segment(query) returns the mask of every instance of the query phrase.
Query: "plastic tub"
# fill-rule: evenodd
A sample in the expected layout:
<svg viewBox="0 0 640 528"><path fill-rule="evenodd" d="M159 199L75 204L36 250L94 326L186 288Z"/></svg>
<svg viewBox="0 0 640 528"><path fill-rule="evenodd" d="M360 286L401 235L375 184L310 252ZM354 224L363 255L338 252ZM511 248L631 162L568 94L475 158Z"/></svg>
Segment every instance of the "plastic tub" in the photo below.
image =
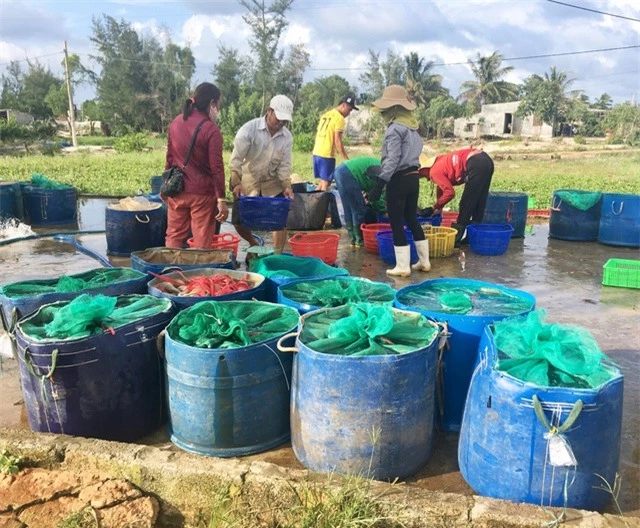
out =
<svg viewBox="0 0 640 528"><path fill-rule="evenodd" d="M379 253L378 242L376 236L380 231L386 231L390 228L388 223L374 223L372 224L363 224L360 226L362 231L365 250L370 253L378 255Z"/></svg>
<svg viewBox="0 0 640 528"><path fill-rule="evenodd" d="M337 259L338 246L340 237L338 234L320 233L298 233L291 237L288 241L291 247L293 255L299 257L315 257L319 258L328 265L334 265Z"/></svg>
<svg viewBox="0 0 640 528"><path fill-rule="evenodd" d="M378 243L380 258L386 263L390 265L395 265L396 263L395 253L393 241L393 232L390 230L377 232L376 236ZM411 231L405 228L405 232L408 244L410 248L410 260L411 264L417 263L419 259Z"/></svg>
<svg viewBox="0 0 640 528"><path fill-rule="evenodd" d="M507 251L514 228L508 224L471 224L467 226L470 247L473 252L481 255L490 256L502 255Z"/></svg>
<svg viewBox="0 0 640 528"><path fill-rule="evenodd" d="M211 246L212 249L229 249L233 251L234 258L237 258L238 253L239 249L239 245L241 241L241 237L232 233L225 233L221 234L215 235L214 234ZM187 241L187 245L192 249L194 243L193 238L189 238Z"/></svg>
<svg viewBox="0 0 640 528"><path fill-rule="evenodd" d="M563 190L554 191L550 216L549 231L549 237L569 241L597 241L602 207L602 199L593 206L587 210L582 210L562 200L558 194L559 192L566 191L578 194L582 194L591 193L591 191L575 190Z"/></svg>
<svg viewBox="0 0 640 528"><path fill-rule="evenodd" d="M256 230L277 231L286 228L290 208L292 200L287 198L271 197L259 197L241 196L237 203L239 210L240 223L246 228Z"/></svg>

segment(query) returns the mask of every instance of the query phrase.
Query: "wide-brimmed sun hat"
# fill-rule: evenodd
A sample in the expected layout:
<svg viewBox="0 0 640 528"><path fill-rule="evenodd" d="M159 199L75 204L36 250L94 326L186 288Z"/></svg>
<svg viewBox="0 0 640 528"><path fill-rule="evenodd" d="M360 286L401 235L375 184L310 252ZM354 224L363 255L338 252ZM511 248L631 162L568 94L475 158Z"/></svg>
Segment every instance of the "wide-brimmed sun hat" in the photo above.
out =
<svg viewBox="0 0 640 528"><path fill-rule="evenodd" d="M419 158L419 162L420 166L418 173L423 176L429 176L429 170L434 164L436 160L436 156L427 156L426 154L422 153Z"/></svg>
<svg viewBox="0 0 640 528"><path fill-rule="evenodd" d="M379 109L384 110L396 106L401 106L410 111L415 110L417 105L411 100L407 91L405 88L399 85L390 85L384 89L383 93L381 98L373 102L372 105Z"/></svg>

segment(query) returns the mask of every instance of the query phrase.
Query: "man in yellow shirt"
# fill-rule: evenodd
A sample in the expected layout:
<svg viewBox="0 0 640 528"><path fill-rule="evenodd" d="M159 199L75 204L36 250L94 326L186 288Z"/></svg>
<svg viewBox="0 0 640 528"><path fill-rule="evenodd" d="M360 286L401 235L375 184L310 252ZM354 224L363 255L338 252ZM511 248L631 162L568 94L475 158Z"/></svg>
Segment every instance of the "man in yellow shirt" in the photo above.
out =
<svg viewBox="0 0 640 528"><path fill-rule="evenodd" d="M345 161L349 159L344 148L342 137L345 127L345 118L354 110L360 110L356 107L354 94L348 93L340 100L340 104L335 108L330 110L321 116L317 130L313 152L313 163L314 177L320 179L317 189L323 191L327 191L332 179L336 164L336 153L340 154Z"/></svg>

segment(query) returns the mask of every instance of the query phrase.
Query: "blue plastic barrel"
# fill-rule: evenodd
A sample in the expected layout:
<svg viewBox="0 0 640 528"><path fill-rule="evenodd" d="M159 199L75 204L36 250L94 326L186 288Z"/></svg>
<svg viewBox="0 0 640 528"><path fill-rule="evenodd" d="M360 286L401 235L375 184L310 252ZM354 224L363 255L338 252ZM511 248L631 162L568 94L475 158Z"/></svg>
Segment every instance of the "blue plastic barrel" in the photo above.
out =
<svg viewBox="0 0 640 528"><path fill-rule="evenodd" d="M583 211L563 201L557 194L560 191L554 191L549 224L549 237L569 241L597 241L601 214L602 200L601 200L588 210ZM591 193L591 191L571 190L564 190L573 193Z"/></svg>
<svg viewBox="0 0 640 528"><path fill-rule="evenodd" d="M18 208L19 189L20 191L19 183L13 182L0 182L0 219L5 218L20 218Z"/></svg>
<svg viewBox="0 0 640 528"><path fill-rule="evenodd" d="M36 310L43 305L61 301L71 300L78 296L79 292L59 292L29 295L21 297L9 297L0 291L0 307L7 322L12 321L15 317L20 318ZM137 277L90 289L86 289L81 292L96 295L100 294L111 296L130 294L147 294L148 275L141 273L135 273ZM96 268L77 274L69 275L69 277L87 281L95 277L105 270L105 268ZM56 277L49 279L22 281L13 284L19 284L23 282L44 286L55 286L61 277ZM123 268L113 268L110 270L125 269Z"/></svg>
<svg viewBox="0 0 640 528"><path fill-rule="evenodd" d="M524 237L527 217L528 205L528 194L517 192L490 192L488 198L482 223L487 224L511 224L514 230L511 238L519 238Z"/></svg>
<svg viewBox="0 0 640 528"><path fill-rule="evenodd" d="M23 319L15 326L22 391L30 427L33 431L55 433L117 441L133 441L151 433L163 423L164 415L163 367L155 339L170 321L175 312L170 302L166 300L166 309L162 312L115 329L113 333L109 332L78 339L60 340L50 339L39 341L25 335L21 326L36 316L38 312Z"/></svg>
<svg viewBox="0 0 640 528"><path fill-rule="evenodd" d="M223 349L204 349L185 345L171 338L171 326L166 333L165 349L167 370L169 413L171 441L180 448L193 453L221 457L243 456L264 451L283 443L290 438L289 416L291 371L293 358L292 354L279 352L276 346L279 337L249 346ZM239 301L262 304L256 301Z"/></svg>
<svg viewBox="0 0 640 528"><path fill-rule="evenodd" d="M517 314L504 314L470 315L454 314L418 309L402 302L403 295L432 284L444 284L453 287L487 288L500 290L530 302L531 308L521 313L525 314L535 308L535 297L526 292L487 282L467 279L444 278L429 280L402 288L397 292L395 306L404 309L418 312L439 322L447 324L450 336L442 359L440 376L442 400L439 402L440 414L438 421L441 428L451 431L459 431L473 369L476 362L478 345L485 326L494 322Z"/></svg>
<svg viewBox="0 0 640 528"><path fill-rule="evenodd" d="M383 304L392 305L394 301L395 291L392 287L386 284L371 281L365 278L345 276L346 277L320 277L303 279L292 281L282 285L277 288L277 302L280 304L293 307L302 315L311 311L327 307L327 306L314 305L307 303L296 302L288 297L288 291L289 287L299 283L308 283L316 288L322 288L324 281L338 281L347 285L351 283L375 284L377 286L386 290L388 294L389 301ZM362 302L373 302L364 298ZM338 304L332 304L332 306L341 306Z"/></svg>
<svg viewBox="0 0 640 528"><path fill-rule="evenodd" d="M603 195L601 216L599 227L598 241L603 244L636 248L640 247L640 195L626 194L617 194L607 193Z"/></svg>
<svg viewBox="0 0 640 528"><path fill-rule="evenodd" d="M235 261L232 250L218 249L188 249L157 247L131 253L131 268L144 273L153 273L160 274L177 270L183 271L204 268L235 269Z"/></svg>
<svg viewBox="0 0 640 528"><path fill-rule="evenodd" d="M437 336L428 347L403 354L357 357L320 353L296 340L297 353L294 360L291 406L291 438L293 450L299 461L310 470L325 473L333 472L382 480L407 477L420 469L429 457L432 445L437 353ZM311 312L301 318L300 331L304 326L306 318L318 312Z"/></svg>
<svg viewBox="0 0 640 528"><path fill-rule="evenodd" d="M170 299L176 306L178 310L182 310L202 301L224 301L255 300L259 301L264 300L265 292L264 276L254 273L233 270L227 269L198 268L190 270L166 273L162 278L154 278L148 284L148 293L154 297ZM187 280L197 276L212 276L221 274L227 275L237 280L244 279L251 282L254 286L249 289L223 295L213 296L183 296L167 293L160 288L165 279L169 281L186 278Z"/></svg>
<svg viewBox="0 0 640 528"><path fill-rule="evenodd" d="M498 354L491 330L486 328L480 343L478 363L473 373L459 439L458 459L461 472L468 484L480 495L518 502L527 502L545 506L577 508L587 510L600 510L610 501L611 495L600 488L606 484L596 475L600 475L612 486L618 470L622 426L623 378L617 370L612 368L613 378L597 389L542 387L521 381L495 369ZM549 459L549 439L544 437L549 432L535 414L533 395L538 398L548 422L554 426L562 425L578 401L582 400L583 408L576 421L564 435L569 442L578 466L552 466Z"/></svg>
<svg viewBox="0 0 640 528"><path fill-rule="evenodd" d="M162 184L162 175L155 175L150 178L151 194L153 195L157 195L160 193L160 189Z"/></svg>
<svg viewBox="0 0 640 528"><path fill-rule="evenodd" d="M166 205L154 209L139 211L120 210L107 206L105 210L105 225L107 245L107 253L116 256L128 256L133 252L164 245L167 225Z"/></svg>
<svg viewBox="0 0 640 528"><path fill-rule="evenodd" d="M72 187L60 189L44 189L25 184L22 188L22 192L24 207L24 212L28 219L31 225L50 225L71 223L77 220L77 194L75 188Z"/></svg>

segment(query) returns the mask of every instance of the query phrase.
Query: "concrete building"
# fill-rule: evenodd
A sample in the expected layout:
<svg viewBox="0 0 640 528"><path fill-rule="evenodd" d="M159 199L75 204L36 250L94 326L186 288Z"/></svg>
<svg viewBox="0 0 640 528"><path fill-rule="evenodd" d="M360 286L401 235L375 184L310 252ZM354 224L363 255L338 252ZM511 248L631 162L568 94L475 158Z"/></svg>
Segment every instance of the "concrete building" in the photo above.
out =
<svg viewBox="0 0 640 528"><path fill-rule="evenodd" d="M34 120L33 116L27 113L11 109L0 109L0 120L7 121L11 118L15 118L16 123L19 125L26 125L32 123Z"/></svg>
<svg viewBox="0 0 640 528"><path fill-rule="evenodd" d="M532 137L542 139L552 139L552 127L548 124L539 122L532 116L521 118L516 116L516 112L519 106L519 101L505 103L487 104L483 105L481 112L469 118L459 118L454 121L454 136L464 138L479 138L483 136L498 136L509 137L513 135L519 135L523 137Z"/></svg>

